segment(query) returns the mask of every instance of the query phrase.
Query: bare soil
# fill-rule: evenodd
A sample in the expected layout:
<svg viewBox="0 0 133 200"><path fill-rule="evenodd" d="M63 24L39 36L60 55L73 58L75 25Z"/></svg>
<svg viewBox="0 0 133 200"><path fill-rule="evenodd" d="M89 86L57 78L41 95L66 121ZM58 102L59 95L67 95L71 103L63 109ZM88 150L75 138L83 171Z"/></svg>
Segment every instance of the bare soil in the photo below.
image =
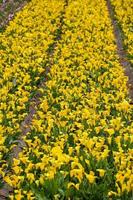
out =
<svg viewBox="0 0 133 200"><path fill-rule="evenodd" d="M129 96L131 100L131 102L129 103L133 104L133 67L129 61L127 57L127 53L125 49L124 51L124 46L122 37L122 33L123 35L122 31L119 26L117 21L114 16L115 14L112 6L110 0L107 0L107 5L109 13L112 23L113 26L115 39L117 47L117 52L119 56L119 61L125 72L125 74L128 78L128 82L127 84L129 91Z"/></svg>
<svg viewBox="0 0 133 200"><path fill-rule="evenodd" d="M3 31L6 26L9 22L11 20L12 20L16 12L22 9L24 6L29 0L0 0L0 31Z"/></svg>

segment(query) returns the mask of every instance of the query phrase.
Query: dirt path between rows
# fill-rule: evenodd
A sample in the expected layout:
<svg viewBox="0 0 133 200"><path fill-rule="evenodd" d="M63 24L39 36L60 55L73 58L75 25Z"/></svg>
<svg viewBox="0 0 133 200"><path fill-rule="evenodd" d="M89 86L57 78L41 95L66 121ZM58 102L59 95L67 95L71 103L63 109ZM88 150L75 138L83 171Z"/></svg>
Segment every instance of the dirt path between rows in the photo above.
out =
<svg viewBox="0 0 133 200"><path fill-rule="evenodd" d="M125 50L124 51L124 46L122 38L122 33L118 25L118 23L114 16L115 14L113 10L113 8L111 4L110 0L107 0L107 5L109 13L109 15L111 19L114 31L114 34L117 47L117 52L119 56L119 60L121 65L123 68L125 72L125 74L128 78L128 86L127 84L129 91L129 96L131 100L131 102L129 103L133 104L133 66L130 65L132 64L128 61L127 56L127 54Z"/></svg>
<svg viewBox="0 0 133 200"><path fill-rule="evenodd" d="M3 31L5 28L7 24L8 26L9 21L11 21L15 15L15 13L19 11L26 5L29 0L17 0L19 1L13 0L3 0L1 4L0 2L0 31Z"/></svg>
<svg viewBox="0 0 133 200"><path fill-rule="evenodd" d="M58 36L55 30L56 35L55 36L55 40L53 44L52 45L52 51L48 52L49 60L49 67L46 68L44 76L45 78L38 86L38 90L32 99L29 100L30 104L29 109L29 113L21 124L20 127L21 131L21 135L19 136L18 140L14 141L18 143L17 146L14 147L11 154L11 163L13 162L13 158L18 158L19 154L23 149L23 148L26 144L24 142L22 138L22 136L26 135L30 130L31 123L34 116L35 113L36 115L38 105L40 104L40 97L43 95L39 91L40 88L44 88L48 79L47 76L50 70L50 66L51 68L53 64L53 60L54 52L58 43L61 39L62 31L62 27L64 22L64 18L65 10L68 5L68 0L65 0L64 10L61 14L60 19L60 27L57 28L60 30ZM11 187L8 184L3 181L4 182L4 186L3 187L0 191L0 200L6 200L13 191L15 189ZM51 49L51 46L50 47Z"/></svg>

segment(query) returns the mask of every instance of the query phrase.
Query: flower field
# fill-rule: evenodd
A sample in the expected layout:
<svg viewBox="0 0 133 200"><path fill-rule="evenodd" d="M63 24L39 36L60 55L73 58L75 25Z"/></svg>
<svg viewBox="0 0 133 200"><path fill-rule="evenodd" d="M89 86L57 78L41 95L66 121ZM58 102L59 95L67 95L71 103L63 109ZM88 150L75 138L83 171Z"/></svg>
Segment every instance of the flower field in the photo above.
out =
<svg viewBox="0 0 133 200"><path fill-rule="evenodd" d="M31 0L16 16L9 24L4 32L0 34L0 83L1 87L0 92L0 98L1 102L0 107L1 112L0 115L1 122L0 129L0 188L2 188L5 182L13 188L13 191L8 198L14 200L31 200L70 199L78 200L82 199L91 200L129 200L133 197L132 193L133 187L132 161L133 155L132 145L133 141L133 106L128 96L128 89L127 84L128 78L124 75L124 71L120 65L113 30L106 3L106 0L50 0ZM36 111L29 126L29 130L27 134L23 134L21 126L29 112L30 105L30 101L39 90L40 93L39 102L35 107ZM24 143L18 157L12 157L12 151L20 143ZM19 140L21 134L23 141ZM130 43L130 38L125 40ZM40 84L45 81L44 86ZM128 44L130 54L130 45Z"/></svg>
<svg viewBox="0 0 133 200"><path fill-rule="evenodd" d="M132 4L133 2L130 0L122 0L118 1L114 0L111 0L111 2L114 8L115 14L116 19L117 19L120 26L123 32L123 35L125 47L127 50L128 54L128 58L133 65L133 44L132 46L133 42L133 28L132 24L133 18L133 8Z"/></svg>

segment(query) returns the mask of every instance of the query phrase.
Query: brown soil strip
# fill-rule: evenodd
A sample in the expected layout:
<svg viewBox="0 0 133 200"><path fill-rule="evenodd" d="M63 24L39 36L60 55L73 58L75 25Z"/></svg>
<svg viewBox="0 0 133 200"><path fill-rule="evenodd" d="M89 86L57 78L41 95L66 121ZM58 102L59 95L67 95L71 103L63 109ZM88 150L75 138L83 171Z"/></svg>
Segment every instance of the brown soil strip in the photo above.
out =
<svg viewBox="0 0 133 200"><path fill-rule="evenodd" d="M129 96L131 100L131 102L129 103L133 104L133 67L131 67L131 63L129 62L127 58L127 54L125 50L124 51L124 46L122 38L122 33L119 26L118 27L118 23L114 16L115 14L111 4L110 0L107 0L107 5L109 13L112 23L114 31L115 38L117 47L117 52L119 56L119 60L122 67L124 68L125 74L128 78L128 82Z"/></svg>
<svg viewBox="0 0 133 200"><path fill-rule="evenodd" d="M2 4L1 2L0 5L0 28L1 30L5 28L6 26L7 24L8 26L9 21L12 20L16 12L17 12L23 8L26 4L29 1L27 0L17 0L19 1L13 0L3 0Z"/></svg>
<svg viewBox="0 0 133 200"><path fill-rule="evenodd" d="M10 159L11 164L13 163L13 159L16 158L18 158L19 154L22 150L25 145L26 147L26 145L22 138L25 135L30 131L31 124L34 114L36 114L38 105L40 104L40 97L42 96L41 92L37 91L36 95L31 99L29 101L30 105L29 109L29 113L21 124L20 127L21 131L21 135L19 137L15 142L14 140L15 144L17 141L17 146L14 147L12 151ZM60 33L57 35L55 35L55 41L52 46L52 49L49 53L48 51L49 61L49 67L46 68L45 73L45 80L42 81L38 86L38 91L40 88L44 88L48 79L48 77L47 76L53 63L53 59L54 53L55 50L59 40L61 40L63 22L64 20L65 9L68 5L68 1L66 0L65 1L64 12L61 13L60 24L60 28L59 26ZM2 189L0 191L0 200L4 200L8 199L9 195L13 192L14 188L10 187L8 184L3 181L4 185Z"/></svg>

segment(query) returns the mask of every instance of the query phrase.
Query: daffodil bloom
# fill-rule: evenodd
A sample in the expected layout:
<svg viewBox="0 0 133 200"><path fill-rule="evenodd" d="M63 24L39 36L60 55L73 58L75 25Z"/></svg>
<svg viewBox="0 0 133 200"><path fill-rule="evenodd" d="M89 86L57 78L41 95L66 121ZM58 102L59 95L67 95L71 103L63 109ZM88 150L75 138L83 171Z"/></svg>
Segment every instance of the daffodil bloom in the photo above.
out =
<svg viewBox="0 0 133 200"><path fill-rule="evenodd" d="M27 179L31 182L29 183L33 183L33 182L35 179L34 174L32 173L27 173Z"/></svg>
<svg viewBox="0 0 133 200"><path fill-rule="evenodd" d="M72 177L76 177L79 181L80 183L82 181L84 174L83 169L72 169L70 172L70 176Z"/></svg>
<svg viewBox="0 0 133 200"><path fill-rule="evenodd" d="M68 189L72 187L72 185L75 189L79 190L79 186L80 184L79 183L75 184L71 182L69 182L67 186L68 188Z"/></svg>
<svg viewBox="0 0 133 200"><path fill-rule="evenodd" d="M106 170L102 169L97 169L98 173L99 171L99 176L102 177L105 175Z"/></svg>
<svg viewBox="0 0 133 200"><path fill-rule="evenodd" d="M91 185L92 184L95 182L96 177L93 171L89 171L91 172L88 174L87 173L85 174L87 179Z"/></svg>
<svg viewBox="0 0 133 200"><path fill-rule="evenodd" d="M109 191L108 194L109 197L113 195L115 195L116 197L117 193L113 191Z"/></svg>
<svg viewBox="0 0 133 200"><path fill-rule="evenodd" d="M24 196L21 191L22 190L18 190L18 192L15 196L16 199L21 200L22 200L22 199ZM16 192L17 192L17 191L16 190Z"/></svg>

